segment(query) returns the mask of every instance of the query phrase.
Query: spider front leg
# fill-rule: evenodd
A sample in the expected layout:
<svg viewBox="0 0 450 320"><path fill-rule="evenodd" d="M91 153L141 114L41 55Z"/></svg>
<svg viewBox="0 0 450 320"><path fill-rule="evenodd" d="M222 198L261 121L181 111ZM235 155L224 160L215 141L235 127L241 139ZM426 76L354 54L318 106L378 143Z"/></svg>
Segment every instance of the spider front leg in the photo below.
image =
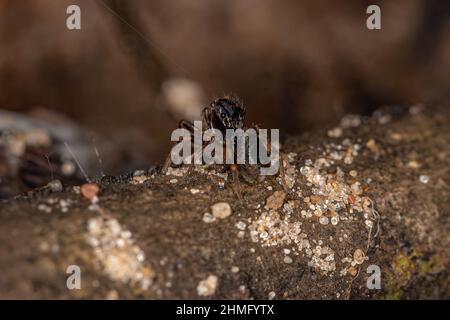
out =
<svg viewBox="0 0 450 320"><path fill-rule="evenodd" d="M214 127L212 122L213 120L213 112L211 106L208 106L202 110L202 116L203 126L207 127L205 128L213 129Z"/></svg>
<svg viewBox="0 0 450 320"><path fill-rule="evenodd" d="M289 189L286 180L286 175L283 162L288 161L286 155L280 151L279 152L279 175L283 189L285 192L289 192ZM262 143L266 149L267 150L271 150L271 142L268 142L262 141ZM258 141L260 141L259 138L259 134L260 126L256 124L253 124L253 129L255 129L257 133L258 137Z"/></svg>
<svg viewBox="0 0 450 320"><path fill-rule="evenodd" d="M193 123L186 120L181 120L179 123L178 128L180 129L184 129L188 130L191 134L191 139L193 139L193 135L195 128L194 124ZM162 173L166 173L168 169L172 164L171 153L171 151L170 151L165 161L162 169ZM191 156L191 161L193 157L193 153Z"/></svg>

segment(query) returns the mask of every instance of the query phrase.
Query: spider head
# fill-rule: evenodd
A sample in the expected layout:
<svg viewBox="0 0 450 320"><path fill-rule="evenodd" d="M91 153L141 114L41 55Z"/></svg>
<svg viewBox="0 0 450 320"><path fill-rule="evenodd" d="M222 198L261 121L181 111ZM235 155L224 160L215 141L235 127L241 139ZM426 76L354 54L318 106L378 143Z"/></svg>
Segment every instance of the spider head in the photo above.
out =
<svg viewBox="0 0 450 320"><path fill-rule="evenodd" d="M213 123L215 127L223 129L239 129L244 127L244 122L246 110L244 105L238 98L230 97L225 97L214 100L211 104L211 108L213 113L214 119Z"/></svg>

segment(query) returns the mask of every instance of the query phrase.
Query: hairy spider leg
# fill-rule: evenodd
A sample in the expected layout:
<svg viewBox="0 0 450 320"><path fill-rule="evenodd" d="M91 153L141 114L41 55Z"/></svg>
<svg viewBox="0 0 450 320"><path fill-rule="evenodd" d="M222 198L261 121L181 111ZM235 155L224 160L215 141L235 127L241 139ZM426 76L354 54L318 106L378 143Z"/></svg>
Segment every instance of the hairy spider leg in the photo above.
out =
<svg viewBox="0 0 450 320"><path fill-rule="evenodd" d="M214 129L212 121L213 117L212 116L213 114L210 106L204 108L202 112L202 116L204 124L210 129Z"/></svg>

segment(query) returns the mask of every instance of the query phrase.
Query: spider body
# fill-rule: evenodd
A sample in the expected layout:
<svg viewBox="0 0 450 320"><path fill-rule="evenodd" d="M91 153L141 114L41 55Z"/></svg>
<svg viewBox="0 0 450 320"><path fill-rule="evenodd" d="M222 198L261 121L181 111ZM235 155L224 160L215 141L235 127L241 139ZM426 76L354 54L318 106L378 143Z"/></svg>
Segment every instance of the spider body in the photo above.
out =
<svg viewBox="0 0 450 320"><path fill-rule="evenodd" d="M225 136L227 129L240 129L245 130L245 121L246 109L243 103L237 97L231 96L226 96L214 100L211 104L203 109L202 114L202 126L204 130L211 129L218 129ZM264 176L258 175L257 174L258 165L240 164L230 164L226 166L231 173L236 188L233 189L242 203L242 198L239 191L240 187L239 182L239 177L242 177L247 183L254 183L255 181L264 179ZM188 130L191 134L192 137L194 133L194 125L192 122L185 120L181 120L178 127ZM166 172L169 167L172 163L170 153L163 167L163 172ZM253 128L258 132L259 128L255 125Z"/></svg>
<svg viewBox="0 0 450 320"><path fill-rule="evenodd" d="M246 109L242 102L238 98L232 97L225 97L223 98L215 99L210 105L203 110L203 121L205 126L209 129L215 128L220 130L224 135L226 129L243 129L245 119Z"/></svg>

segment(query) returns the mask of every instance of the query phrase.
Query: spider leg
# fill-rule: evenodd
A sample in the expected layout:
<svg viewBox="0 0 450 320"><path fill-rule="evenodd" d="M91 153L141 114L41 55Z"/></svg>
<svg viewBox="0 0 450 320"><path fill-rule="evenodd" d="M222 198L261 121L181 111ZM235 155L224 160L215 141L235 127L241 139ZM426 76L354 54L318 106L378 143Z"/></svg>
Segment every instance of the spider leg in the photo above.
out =
<svg viewBox="0 0 450 320"><path fill-rule="evenodd" d="M183 129L185 129L191 132L192 134L194 131L195 127L193 123L189 121L185 120L181 120L178 125L178 128Z"/></svg>
<svg viewBox="0 0 450 320"><path fill-rule="evenodd" d="M213 129L213 122L212 124L213 117L213 113L210 106L204 108L202 112L203 123L207 128L212 129Z"/></svg>
<svg viewBox="0 0 450 320"><path fill-rule="evenodd" d="M168 169L171 165L172 164L171 157L171 152L169 152L169 153L166 158L166 159L162 168L162 173L166 173Z"/></svg>
<svg viewBox="0 0 450 320"><path fill-rule="evenodd" d="M289 189L287 185L286 179L286 175L284 167L284 162L288 163L287 157L284 153L280 152L279 153L280 157L279 170L279 176L281 180L281 184L285 192L289 192ZM259 134L260 126L257 124L253 124L253 128L257 131L258 137L258 142L259 140ZM271 142L268 142L266 145L264 141L262 142L267 151L271 149Z"/></svg>
<svg viewBox="0 0 450 320"><path fill-rule="evenodd" d="M243 204L243 199L240 192L240 185L238 168L236 165L232 164L230 167L231 173L232 173L233 181L231 185L231 187L234 193L235 193L241 204L242 206Z"/></svg>
<svg viewBox="0 0 450 320"><path fill-rule="evenodd" d="M287 158L285 154L280 152L280 160L279 175L283 189L286 193L289 193L289 189L286 180L286 175L284 167L284 162L285 160L287 164Z"/></svg>
<svg viewBox="0 0 450 320"><path fill-rule="evenodd" d="M185 120L181 120L178 125L178 128L183 129L185 129L191 132L191 138L192 140L192 135L194 131L194 125L192 122ZM168 169L172 164L171 155L171 150L166 158L166 159L162 168L162 172L165 173L166 173ZM191 160L193 156L194 155L191 155Z"/></svg>

